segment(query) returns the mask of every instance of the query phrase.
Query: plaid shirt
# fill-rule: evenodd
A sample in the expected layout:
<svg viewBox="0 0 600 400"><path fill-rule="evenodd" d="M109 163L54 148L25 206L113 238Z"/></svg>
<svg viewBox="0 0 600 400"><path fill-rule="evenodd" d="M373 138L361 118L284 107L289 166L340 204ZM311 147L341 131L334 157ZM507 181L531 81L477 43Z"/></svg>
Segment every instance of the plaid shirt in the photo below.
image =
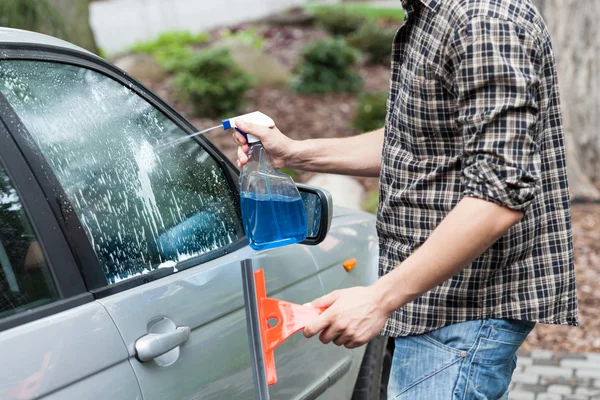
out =
<svg viewBox="0 0 600 400"><path fill-rule="evenodd" d="M417 249L463 197L474 197L524 212L524 218L475 261L457 275L392 314L382 333L391 337L423 333L451 324L473 319L508 318L559 324L578 325L569 198L562 124L555 62L550 40L542 18L529 0L403 0L408 18L395 37L380 186L380 200L377 226L380 240L380 275L388 273Z"/></svg>

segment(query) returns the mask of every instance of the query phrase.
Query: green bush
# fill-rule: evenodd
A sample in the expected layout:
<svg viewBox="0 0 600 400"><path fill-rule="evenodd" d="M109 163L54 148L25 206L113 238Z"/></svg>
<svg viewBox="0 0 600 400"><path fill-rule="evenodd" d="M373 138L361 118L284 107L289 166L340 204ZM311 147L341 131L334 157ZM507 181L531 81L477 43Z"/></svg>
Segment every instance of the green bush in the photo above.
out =
<svg viewBox="0 0 600 400"><path fill-rule="evenodd" d="M358 31L354 33L348 38L348 42L354 47L362 51L369 56L369 61L372 63L381 63L389 59L392 51L392 46L395 34L395 32L389 29L386 29L373 22L366 23Z"/></svg>
<svg viewBox="0 0 600 400"><path fill-rule="evenodd" d="M301 60L296 69L297 74L294 79L292 85L296 91L306 93L357 92L362 84L362 77L355 71L354 66L360 57L360 53L348 45L344 39L324 39L313 43L303 49Z"/></svg>
<svg viewBox="0 0 600 400"><path fill-rule="evenodd" d="M334 6L326 6L315 4L308 4L305 8L306 10L314 15L324 8L328 8L336 12L339 9L343 8L345 11L357 14L367 19L376 21L379 20L392 21L402 23L404 19L404 10L400 7L375 7L367 3L365 4L359 4L348 3Z"/></svg>
<svg viewBox="0 0 600 400"><path fill-rule="evenodd" d="M132 52L137 53L153 54L158 51L174 47L183 47L207 42L210 37L207 33L192 34L192 33L185 31L173 31L160 34L156 40L136 43L132 48Z"/></svg>
<svg viewBox="0 0 600 400"><path fill-rule="evenodd" d="M177 71L174 78L174 88L179 99L190 102L198 116L209 117L225 117L233 115L240 111L245 95L252 86L254 80L238 67L231 58L228 49L209 49L194 53L179 62L175 70Z"/></svg>
<svg viewBox="0 0 600 400"><path fill-rule="evenodd" d="M69 34L65 20L51 3L47 0L0 0L0 26L28 30L43 33L61 38L69 41L73 41Z"/></svg>
<svg viewBox="0 0 600 400"><path fill-rule="evenodd" d="M362 206L363 210L364 210L373 214L377 214L379 202L379 194L377 190L372 190L367 193L367 197L363 202Z"/></svg>
<svg viewBox="0 0 600 400"><path fill-rule="evenodd" d="M323 27L326 30L333 35L346 35L356 31L368 20L361 15L340 7L321 7L313 11L317 20Z"/></svg>
<svg viewBox="0 0 600 400"><path fill-rule="evenodd" d="M387 93L383 92L364 92L359 97L359 103L357 112L352 125L362 133L382 128L385 124L387 101Z"/></svg>
<svg viewBox="0 0 600 400"><path fill-rule="evenodd" d="M254 28L249 28L233 33L227 29L223 34L223 38L230 38L261 50L264 46L264 37Z"/></svg>
<svg viewBox="0 0 600 400"><path fill-rule="evenodd" d="M298 176L298 174L296 170L288 168L281 168L283 169L279 169L278 172L283 173L289 176L294 180L297 180Z"/></svg>
<svg viewBox="0 0 600 400"><path fill-rule="evenodd" d="M171 73L176 72L181 69L185 68L186 60L193 55L193 51L191 47L187 46L171 46L155 50L154 55L155 59L164 70Z"/></svg>

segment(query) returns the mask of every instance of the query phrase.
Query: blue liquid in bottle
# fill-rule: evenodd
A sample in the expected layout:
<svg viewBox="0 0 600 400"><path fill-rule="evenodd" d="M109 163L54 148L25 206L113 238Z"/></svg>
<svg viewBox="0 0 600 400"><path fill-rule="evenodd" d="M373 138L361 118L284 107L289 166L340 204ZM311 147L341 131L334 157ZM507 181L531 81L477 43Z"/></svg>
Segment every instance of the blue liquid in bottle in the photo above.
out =
<svg viewBox="0 0 600 400"><path fill-rule="evenodd" d="M304 204L301 198L295 198L279 195L257 194L249 192L243 192L241 198L241 205L245 231L248 238L250 247L256 250L263 250L300 242L306 238L307 226L307 221Z"/></svg>
<svg viewBox="0 0 600 400"><path fill-rule="evenodd" d="M292 179L287 175L275 171L268 155L260 142L249 140L248 163L243 167L240 177L241 206L244 228L250 247L256 250L263 250L301 242L307 237L307 217L303 201L297 188Z"/></svg>

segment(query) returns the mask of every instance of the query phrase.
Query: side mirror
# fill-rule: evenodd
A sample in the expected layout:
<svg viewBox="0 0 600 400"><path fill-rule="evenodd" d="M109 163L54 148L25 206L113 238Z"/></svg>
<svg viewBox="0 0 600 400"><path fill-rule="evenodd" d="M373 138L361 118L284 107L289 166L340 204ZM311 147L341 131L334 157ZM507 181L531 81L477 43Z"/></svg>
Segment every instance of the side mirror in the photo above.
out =
<svg viewBox="0 0 600 400"><path fill-rule="evenodd" d="M307 238L301 243L308 245L318 245L324 240L329 230L331 224L333 211L333 201L329 192L323 189L307 185L297 184L298 189L305 206L307 217Z"/></svg>

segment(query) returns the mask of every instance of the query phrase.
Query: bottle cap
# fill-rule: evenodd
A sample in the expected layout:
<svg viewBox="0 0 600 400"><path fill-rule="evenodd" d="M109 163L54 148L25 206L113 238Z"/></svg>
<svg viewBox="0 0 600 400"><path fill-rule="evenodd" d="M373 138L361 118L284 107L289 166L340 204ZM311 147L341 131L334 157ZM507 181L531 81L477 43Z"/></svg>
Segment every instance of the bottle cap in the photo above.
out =
<svg viewBox="0 0 600 400"><path fill-rule="evenodd" d="M260 142L259 138L253 135L243 132L237 128L235 124L235 120L239 118L245 121L258 125L264 126L270 128L274 127L275 125L274 121L266 115L257 111L252 113L246 114L232 118L223 120L222 123L225 130L232 128L235 128L239 132L245 137L248 144L251 144Z"/></svg>

